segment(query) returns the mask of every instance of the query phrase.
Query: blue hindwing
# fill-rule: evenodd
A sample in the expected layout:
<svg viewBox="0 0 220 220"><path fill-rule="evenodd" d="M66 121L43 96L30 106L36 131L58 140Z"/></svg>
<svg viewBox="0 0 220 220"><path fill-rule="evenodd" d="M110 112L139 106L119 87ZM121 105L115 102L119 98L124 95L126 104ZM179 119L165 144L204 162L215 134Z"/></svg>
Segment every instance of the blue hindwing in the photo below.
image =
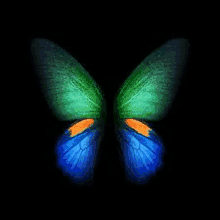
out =
<svg viewBox="0 0 220 220"><path fill-rule="evenodd" d="M119 130L119 133L122 150L123 153L126 172L128 179L132 182L143 184L147 182L151 176L155 174L162 166L162 162L163 150L164 148L162 142L159 138L154 131L150 131L150 136L146 137L138 133L134 130L129 127L124 123L124 127Z"/></svg>
<svg viewBox="0 0 220 220"><path fill-rule="evenodd" d="M66 131L57 142L56 150L57 158L57 166L63 173L65 175L69 176L72 182L81 184L85 182L90 178L93 173L94 163L95 158L97 154L98 146L98 138L100 134L94 127L92 129L88 128L83 132L73 137L69 136L69 131Z"/></svg>

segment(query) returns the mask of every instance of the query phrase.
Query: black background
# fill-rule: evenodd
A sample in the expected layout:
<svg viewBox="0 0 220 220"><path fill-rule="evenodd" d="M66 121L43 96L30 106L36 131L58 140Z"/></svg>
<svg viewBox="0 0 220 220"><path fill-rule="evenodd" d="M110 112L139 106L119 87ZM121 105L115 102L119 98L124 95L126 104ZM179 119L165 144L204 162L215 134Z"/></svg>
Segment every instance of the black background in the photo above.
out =
<svg viewBox="0 0 220 220"><path fill-rule="evenodd" d="M181 82L177 96L167 117L162 121L155 124L156 127L159 126L156 130L164 141L165 149L164 167L158 173L147 185L141 186L147 189L182 190L187 190L187 186L192 187L196 172L196 166L192 154L198 147L196 143L198 130L197 123L201 118L199 113L202 105L200 91L201 86L198 82L198 78L202 76L201 71L198 70L199 58L198 42L195 35L187 31L172 33L159 32L155 33L146 32L142 27L135 26L133 27L102 27L92 26L86 27L72 27L70 32L63 31L63 29L50 31L40 30L30 31L25 38L27 48L27 77L30 83L27 84L28 94L27 99L28 110L26 115L28 123L32 125L30 130L29 141L31 155L30 166L33 168L32 173L34 180L39 186L47 188L68 187L76 188L69 181L56 167L55 162L54 145L58 136L62 130L62 123L56 120L52 115L41 93L39 85L31 64L31 58L30 45L31 39L39 37L49 39L61 46L80 62L102 89L108 104L108 114L104 138L100 147L100 159L94 173L94 180L91 186L95 188L112 189L118 189L126 187L141 187L127 183L121 162L121 158L118 150L119 144L115 136L114 129L114 124L113 103L117 92L120 86L141 61L155 49L171 39L180 38L187 38L191 46L188 58L188 64Z"/></svg>

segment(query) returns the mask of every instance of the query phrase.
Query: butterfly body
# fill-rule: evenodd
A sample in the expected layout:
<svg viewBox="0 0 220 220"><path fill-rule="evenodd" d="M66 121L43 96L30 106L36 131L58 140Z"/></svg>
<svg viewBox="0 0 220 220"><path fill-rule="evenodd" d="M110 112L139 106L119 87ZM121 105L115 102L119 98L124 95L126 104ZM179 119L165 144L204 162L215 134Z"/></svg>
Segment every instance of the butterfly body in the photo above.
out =
<svg viewBox="0 0 220 220"><path fill-rule="evenodd" d="M40 38L32 41L31 47L35 72L37 73L43 94L52 113L58 121L67 122L78 120L78 122L72 125L64 132L58 140L56 145L57 165L64 175L69 177L75 183L80 184L87 181L92 175L101 138L105 131L98 125L105 123L107 115L107 106L102 91L94 80L79 62L70 54L59 46L49 40ZM114 115L115 125L121 146L127 177L132 182L144 184L163 166L163 157L164 147L162 141L152 128L147 124L141 122L142 119L148 122L158 122L166 117L175 97L187 58L189 44L187 39L176 39L169 41L144 59L125 81L115 98L114 104Z"/></svg>

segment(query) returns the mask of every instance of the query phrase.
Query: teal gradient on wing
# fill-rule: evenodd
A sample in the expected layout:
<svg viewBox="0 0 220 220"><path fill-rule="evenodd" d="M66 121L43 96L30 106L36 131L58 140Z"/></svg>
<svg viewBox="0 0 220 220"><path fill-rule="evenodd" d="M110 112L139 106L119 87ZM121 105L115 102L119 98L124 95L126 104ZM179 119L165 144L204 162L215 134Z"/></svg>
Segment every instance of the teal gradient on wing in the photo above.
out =
<svg viewBox="0 0 220 220"><path fill-rule="evenodd" d="M31 46L31 51L33 59L33 63L36 72L39 78L43 94L53 114L61 121L69 121L74 119L87 118L100 118L103 112L107 110L100 90L98 86L86 70L67 52L59 46L52 42L46 39L33 39Z"/></svg>
<svg viewBox="0 0 220 220"><path fill-rule="evenodd" d="M168 112L175 97L177 89L179 84L180 78L184 71L185 64L186 64L189 47L188 39L175 39L168 42L145 58L141 63L132 73L125 82L120 91L117 97L117 101L115 103L115 107L116 113L121 119L126 118L140 118L152 121L158 121L164 118Z"/></svg>

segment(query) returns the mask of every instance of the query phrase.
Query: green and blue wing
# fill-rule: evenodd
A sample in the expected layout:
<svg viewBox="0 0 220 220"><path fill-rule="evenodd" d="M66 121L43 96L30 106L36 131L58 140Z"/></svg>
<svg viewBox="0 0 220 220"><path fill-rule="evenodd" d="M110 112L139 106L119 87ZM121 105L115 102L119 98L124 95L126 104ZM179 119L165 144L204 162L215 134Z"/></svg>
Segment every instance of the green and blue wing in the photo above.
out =
<svg viewBox="0 0 220 220"><path fill-rule="evenodd" d="M124 123L126 119L132 119L143 120L149 122L157 122L165 118L170 109L175 98L182 74L183 74L187 59L189 47L188 39L175 39L168 42L153 52L148 56L141 63L131 74L120 89L119 93L115 102L115 109L117 128L124 158L125 166L128 177L132 182L141 183L145 183L153 173L154 174L162 167L164 147L162 142L158 135L153 130L149 137L147 137L137 130L133 129Z"/></svg>
<svg viewBox="0 0 220 220"><path fill-rule="evenodd" d="M85 127L75 134L71 135L67 127L63 135L59 139L56 146L57 162L57 166L63 173L65 175L69 176L73 182L81 183L86 181L88 176L92 176L94 161L97 154L100 131L99 126L102 124L106 109L106 105L101 90L89 74L75 58L70 54L58 45L51 41L41 38L33 40L31 44L31 50L34 69L38 77L42 92L53 115L61 122L71 122L77 120L79 122L86 119L91 119L95 122L90 126Z"/></svg>

